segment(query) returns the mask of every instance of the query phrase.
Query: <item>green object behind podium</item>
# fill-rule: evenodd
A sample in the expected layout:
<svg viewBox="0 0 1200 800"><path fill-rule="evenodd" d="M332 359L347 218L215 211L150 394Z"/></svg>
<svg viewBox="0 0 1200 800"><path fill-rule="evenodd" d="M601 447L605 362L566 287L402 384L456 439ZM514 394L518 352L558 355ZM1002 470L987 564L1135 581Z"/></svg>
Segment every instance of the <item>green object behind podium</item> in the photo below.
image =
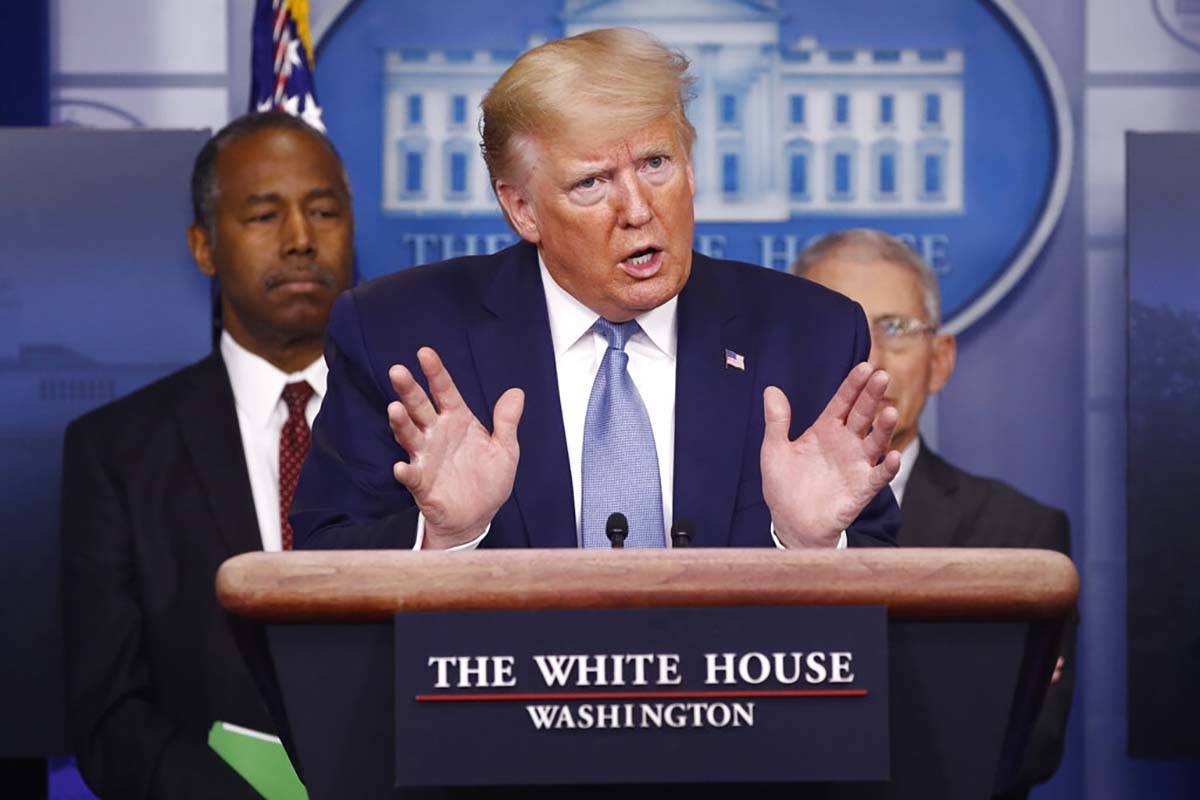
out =
<svg viewBox="0 0 1200 800"><path fill-rule="evenodd" d="M208 737L208 744L216 752L257 791L267 800L308 800L307 792L296 773L279 738L269 734L218 721L213 724Z"/></svg>

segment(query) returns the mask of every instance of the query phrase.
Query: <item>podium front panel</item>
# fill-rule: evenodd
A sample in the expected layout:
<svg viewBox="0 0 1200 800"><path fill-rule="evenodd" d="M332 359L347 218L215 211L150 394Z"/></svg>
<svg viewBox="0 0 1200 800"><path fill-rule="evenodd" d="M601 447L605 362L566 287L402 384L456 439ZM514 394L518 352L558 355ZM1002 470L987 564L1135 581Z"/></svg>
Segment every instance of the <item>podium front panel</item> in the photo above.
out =
<svg viewBox="0 0 1200 800"><path fill-rule="evenodd" d="M996 774L996 756L1004 739L1030 624L1013 622L891 622L888 633L891 734L891 780L885 783L867 782L744 785L706 784L597 787L524 787L403 790L395 788L394 645L392 624L270 624L267 630L299 771L311 798L392 798L607 797L628 800L643 797L659 800L677 788L694 798L728 798L731 792L753 793L755 797L860 799L949 797L984 800L991 796Z"/></svg>
<svg viewBox="0 0 1200 800"><path fill-rule="evenodd" d="M456 786L887 780L889 772L886 608L831 606L748 608L598 609L398 613L396 617L396 781L400 787Z"/></svg>

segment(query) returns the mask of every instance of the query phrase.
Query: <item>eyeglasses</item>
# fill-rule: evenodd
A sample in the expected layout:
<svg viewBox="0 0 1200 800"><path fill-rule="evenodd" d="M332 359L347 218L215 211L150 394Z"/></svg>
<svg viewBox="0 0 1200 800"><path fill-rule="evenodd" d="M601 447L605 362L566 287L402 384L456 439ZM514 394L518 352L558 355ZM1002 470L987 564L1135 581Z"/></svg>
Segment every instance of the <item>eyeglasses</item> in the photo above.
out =
<svg viewBox="0 0 1200 800"><path fill-rule="evenodd" d="M872 335L874 340L879 346L889 350L901 350L907 348L921 335L936 332L936 327L918 318L910 317L889 316L876 319L872 325Z"/></svg>

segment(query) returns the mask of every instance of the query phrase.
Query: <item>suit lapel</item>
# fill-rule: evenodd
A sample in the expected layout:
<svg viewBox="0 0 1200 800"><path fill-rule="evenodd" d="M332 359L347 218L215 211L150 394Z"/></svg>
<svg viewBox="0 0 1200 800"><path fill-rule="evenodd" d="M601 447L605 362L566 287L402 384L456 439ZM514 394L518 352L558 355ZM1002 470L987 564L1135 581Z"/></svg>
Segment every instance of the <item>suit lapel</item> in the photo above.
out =
<svg viewBox="0 0 1200 800"><path fill-rule="evenodd" d="M958 487L957 479L940 458L922 441L919 453L904 493L904 501L901 508L902 525L898 540L899 546L912 547L948 547L954 545L953 539L958 521L955 504L951 500Z"/></svg>
<svg viewBox="0 0 1200 800"><path fill-rule="evenodd" d="M495 267L483 296L484 313L468 332L486 407L479 412L490 428L491 409L503 391L515 386L525 390L525 407L519 427L520 458L513 492L525 526L527 545L535 547L577 547L577 539L573 496L552 341L535 247L522 243L506 252L505 260Z"/></svg>
<svg viewBox="0 0 1200 800"><path fill-rule="evenodd" d="M689 518L696 522L695 545L700 546L722 546L728 544L749 419L748 410L753 388L754 361L753 342L737 323L738 295L736 284L717 271L710 260L695 253L691 277L679 297L675 417L673 511L674 519ZM745 370L725 366L725 349L744 356Z"/></svg>
<svg viewBox="0 0 1200 800"><path fill-rule="evenodd" d="M175 405L176 420L185 449L191 458L216 525L212 536L226 546L228 557L263 549L231 384L223 360L217 351L198 365L189 384L180 394ZM239 687L240 696L251 697L256 705L242 710L250 722L256 719L271 720L290 746L291 732L262 627L227 612L225 616L238 651L248 666L255 685Z"/></svg>
<svg viewBox="0 0 1200 800"><path fill-rule="evenodd" d="M186 448L195 466L217 525L217 530L232 555L261 549L262 545L231 386L223 361L217 352L199 364L188 389L181 394L176 405L177 422Z"/></svg>

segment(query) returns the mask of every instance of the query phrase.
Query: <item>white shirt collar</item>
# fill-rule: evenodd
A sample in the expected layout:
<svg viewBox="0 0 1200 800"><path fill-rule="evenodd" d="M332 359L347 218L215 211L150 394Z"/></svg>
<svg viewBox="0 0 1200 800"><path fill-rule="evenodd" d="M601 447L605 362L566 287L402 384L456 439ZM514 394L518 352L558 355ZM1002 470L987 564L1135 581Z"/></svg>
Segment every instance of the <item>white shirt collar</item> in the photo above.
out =
<svg viewBox="0 0 1200 800"><path fill-rule="evenodd" d="M289 383L306 380L313 389L318 400L323 399L327 384L327 366L322 355L302 371L291 374L283 372L265 359L242 346L226 331L222 331L220 349L231 383L235 401L238 408L256 427L265 428L280 399L284 386Z"/></svg>
<svg viewBox="0 0 1200 800"><path fill-rule="evenodd" d="M902 504L904 494L915 463L920 453L920 437L918 434L901 452L901 466L895 478L891 481L890 486L896 498L897 504Z"/></svg>
<svg viewBox="0 0 1200 800"><path fill-rule="evenodd" d="M553 345L556 355L560 355L571 347L589 332L599 315L570 294L555 281L547 269L539 251L538 260L546 300ZM674 359L677 347L677 315L678 295L665 303L640 315L635 318L650 343L667 356Z"/></svg>

